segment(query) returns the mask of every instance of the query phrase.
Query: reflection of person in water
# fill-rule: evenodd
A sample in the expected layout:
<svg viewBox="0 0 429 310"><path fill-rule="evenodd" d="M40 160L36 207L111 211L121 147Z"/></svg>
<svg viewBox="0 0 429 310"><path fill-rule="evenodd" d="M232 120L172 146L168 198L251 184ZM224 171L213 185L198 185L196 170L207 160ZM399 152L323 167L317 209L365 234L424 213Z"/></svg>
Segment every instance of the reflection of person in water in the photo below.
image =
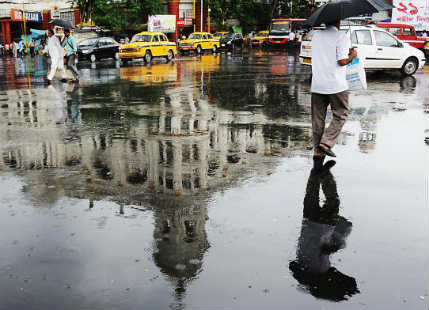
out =
<svg viewBox="0 0 429 310"><path fill-rule="evenodd" d="M298 241L297 252L297 260L290 262L289 267L295 279L313 296L334 301L342 301L359 292L355 279L342 273L332 266L330 260L330 255L335 252L345 247L345 240L351 231L351 222L338 215L340 202L334 177L329 170L335 163L334 161L329 161L323 166L323 160L318 159L315 163L315 167L312 170L307 184L306 193L304 200L304 208L301 234ZM319 204L319 198L320 184L325 195L326 200L321 208Z"/></svg>

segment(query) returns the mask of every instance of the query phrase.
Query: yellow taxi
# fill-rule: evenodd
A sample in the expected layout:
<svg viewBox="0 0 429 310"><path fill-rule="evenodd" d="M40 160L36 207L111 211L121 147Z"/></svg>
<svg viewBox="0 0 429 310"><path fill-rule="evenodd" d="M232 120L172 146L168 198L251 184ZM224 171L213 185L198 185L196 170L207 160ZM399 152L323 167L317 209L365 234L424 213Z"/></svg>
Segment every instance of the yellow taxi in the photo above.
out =
<svg viewBox="0 0 429 310"><path fill-rule="evenodd" d="M253 46L261 46L267 42L268 42L268 39L269 31L260 31L255 34L251 41L252 45Z"/></svg>
<svg viewBox="0 0 429 310"><path fill-rule="evenodd" d="M219 32L215 32L213 35L214 39L215 39L219 42L221 38L228 34L228 32L220 31Z"/></svg>
<svg viewBox="0 0 429 310"><path fill-rule="evenodd" d="M127 44L122 44L119 51L119 58L125 63L132 59L143 58L146 63L150 63L154 57L165 57L167 61L171 61L177 55L177 51L176 44L169 41L165 34L158 32L142 32L133 36L131 42Z"/></svg>
<svg viewBox="0 0 429 310"><path fill-rule="evenodd" d="M215 53L219 46L219 41L214 38L212 34L205 32L195 32L189 35L188 39L181 41L179 45L179 51L182 53L189 51L195 51L200 54L205 50L211 50Z"/></svg>

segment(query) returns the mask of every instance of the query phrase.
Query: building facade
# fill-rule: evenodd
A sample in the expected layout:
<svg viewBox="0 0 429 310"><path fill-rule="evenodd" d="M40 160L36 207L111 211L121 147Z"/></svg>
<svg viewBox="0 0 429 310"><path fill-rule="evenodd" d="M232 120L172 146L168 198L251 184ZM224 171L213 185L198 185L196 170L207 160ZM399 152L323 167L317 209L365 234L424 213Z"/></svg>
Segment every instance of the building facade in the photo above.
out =
<svg viewBox="0 0 429 310"><path fill-rule="evenodd" d="M70 1L64 0L55 0L51 1L45 0L28 0L24 1L12 0L2 2L0 10L0 42L3 44L11 44L12 40L18 39L24 32L24 20L25 18L27 31L28 32L30 28L44 30L49 28L49 22L55 18L60 18L69 20L76 25L80 23L80 11L76 8L71 7Z"/></svg>

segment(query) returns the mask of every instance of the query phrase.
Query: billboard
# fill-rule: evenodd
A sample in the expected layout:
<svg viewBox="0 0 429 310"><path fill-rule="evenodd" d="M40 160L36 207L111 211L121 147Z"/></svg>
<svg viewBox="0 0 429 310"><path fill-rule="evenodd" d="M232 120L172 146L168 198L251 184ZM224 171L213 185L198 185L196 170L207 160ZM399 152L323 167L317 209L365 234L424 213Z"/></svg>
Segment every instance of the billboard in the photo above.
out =
<svg viewBox="0 0 429 310"><path fill-rule="evenodd" d="M399 23L406 24L414 26L416 30L429 30L429 0L411 0L407 1L403 0L393 0L392 19L392 23Z"/></svg>
<svg viewBox="0 0 429 310"><path fill-rule="evenodd" d="M176 15L153 15L148 17L148 31L153 32L174 33L176 32Z"/></svg>
<svg viewBox="0 0 429 310"><path fill-rule="evenodd" d="M42 23L42 16L41 12L35 12L25 11L25 18L27 22ZM11 20L14 21L23 21L24 19L23 12L22 10L12 9L11 12Z"/></svg>

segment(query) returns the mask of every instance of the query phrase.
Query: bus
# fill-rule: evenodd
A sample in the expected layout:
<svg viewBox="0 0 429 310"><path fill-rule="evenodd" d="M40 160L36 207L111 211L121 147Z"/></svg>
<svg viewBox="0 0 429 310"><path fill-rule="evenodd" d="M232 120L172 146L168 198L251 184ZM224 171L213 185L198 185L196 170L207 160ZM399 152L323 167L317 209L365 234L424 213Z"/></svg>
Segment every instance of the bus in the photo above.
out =
<svg viewBox="0 0 429 310"><path fill-rule="evenodd" d="M302 18L275 18L277 19L272 19L269 30L269 42L270 46L282 46L286 45L289 39L289 35L291 31L298 31L302 29L306 20Z"/></svg>

